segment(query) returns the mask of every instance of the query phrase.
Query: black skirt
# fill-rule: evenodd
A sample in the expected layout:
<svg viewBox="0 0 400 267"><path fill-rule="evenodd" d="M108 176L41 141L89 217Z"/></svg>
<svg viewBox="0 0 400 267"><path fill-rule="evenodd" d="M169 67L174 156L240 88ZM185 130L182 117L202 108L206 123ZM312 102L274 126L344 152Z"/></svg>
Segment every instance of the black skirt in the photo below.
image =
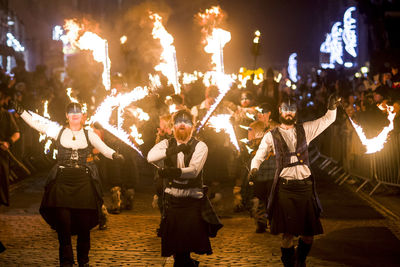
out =
<svg viewBox="0 0 400 267"><path fill-rule="evenodd" d="M40 213L44 219L53 229L57 230L57 209L62 208L68 208L74 211L73 214L71 226L71 233L75 235L80 228L79 223L80 222L73 218L75 213L83 212L89 215L87 224L90 230L98 224L98 208L99 198L88 169L84 168L82 169L67 168L63 169L58 169L56 178L47 185L46 185L40 209Z"/></svg>
<svg viewBox="0 0 400 267"><path fill-rule="evenodd" d="M165 215L161 223L160 229L160 233L162 240L162 257L168 257L177 253L192 252L199 254L212 254L211 244L209 240L207 224L203 219L201 215L201 209L202 199L198 199L187 197L179 198L166 194L165 198L166 202L166 206Z"/></svg>
<svg viewBox="0 0 400 267"><path fill-rule="evenodd" d="M308 236L318 235L323 233L323 229L320 220L316 201L313 192L312 182L310 181L306 183L298 183L286 184L280 183L279 186L276 200L274 203L271 221L271 233L274 234L285 233L297 236L301 235Z"/></svg>

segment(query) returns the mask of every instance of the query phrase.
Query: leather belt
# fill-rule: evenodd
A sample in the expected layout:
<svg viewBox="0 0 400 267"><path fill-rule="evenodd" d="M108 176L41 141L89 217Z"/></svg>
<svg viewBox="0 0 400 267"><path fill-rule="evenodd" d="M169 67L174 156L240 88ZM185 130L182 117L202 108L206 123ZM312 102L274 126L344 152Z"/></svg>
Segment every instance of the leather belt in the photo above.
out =
<svg viewBox="0 0 400 267"><path fill-rule="evenodd" d="M304 179L290 179L282 178L281 176L280 180L280 184L288 185L293 184L312 184L312 181L310 177L308 177Z"/></svg>

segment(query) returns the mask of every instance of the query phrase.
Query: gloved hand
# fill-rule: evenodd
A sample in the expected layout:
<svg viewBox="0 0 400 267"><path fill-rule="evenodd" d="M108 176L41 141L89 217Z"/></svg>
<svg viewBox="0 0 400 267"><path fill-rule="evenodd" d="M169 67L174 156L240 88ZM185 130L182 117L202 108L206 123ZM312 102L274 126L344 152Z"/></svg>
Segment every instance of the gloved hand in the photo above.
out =
<svg viewBox="0 0 400 267"><path fill-rule="evenodd" d="M20 104L16 101L10 101L10 107L15 110L15 112L19 115L21 115L24 111L24 109L21 104Z"/></svg>
<svg viewBox="0 0 400 267"><path fill-rule="evenodd" d="M166 153L167 157L177 154L180 152L184 152L184 153L188 152L189 148L190 149L189 145L185 144L180 144L182 145L167 148Z"/></svg>
<svg viewBox="0 0 400 267"><path fill-rule="evenodd" d="M328 99L328 109L331 110L335 110L339 104L341 100L341 96L340 98L336 93L334 93L330 95Z"/></svg>
<svg viewBox="0 0 400 267"><path fill-rule="evenodd" d="M114 152L112 155L112 159L120 163L124 163L125 159L123 155L117 152Z"/></svg>
<svg viewBox="0 0 400 267"><path fill-rule="evenodd" d="M253 185L258 172L258 169L254 168L250 171L250 172L248 176L248 180L250 185Z"/></svg>
<svg viewBox="0 0 400 267"><path fill-rule="evenodd" d="M158 169L158 173L161 178L166 178L175 179L180 177L182 173L182 171L180 168L172 167L164 167L166 168L162 168Z"/></svg>

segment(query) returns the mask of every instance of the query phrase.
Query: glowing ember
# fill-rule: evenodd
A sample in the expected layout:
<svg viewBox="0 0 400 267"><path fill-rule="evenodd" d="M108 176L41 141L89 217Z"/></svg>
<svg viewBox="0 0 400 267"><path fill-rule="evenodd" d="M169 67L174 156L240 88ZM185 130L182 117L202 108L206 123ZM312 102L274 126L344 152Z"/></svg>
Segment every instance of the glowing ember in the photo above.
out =
<svg viewBox="0 0 400 267"><path fill-rule="evenodd" d="M248 112L246 112L245 115L250 119L255 120L256 119L254 114L252 114Z"/></svg>
<svg viewBox="0 0 400 267"><path fill-rule="evenodd" d="M231 115L229 114L220 114L211 117L208 122L209 122L210 127L215 128L216 132L220 132L222 130L229 135L230 139L231 142L238 151L240 151L239 145L235 134L234 129L230 121Z"/></svg>
<svg viewBox="0 0 400 267"><path fill-rule="evenodd" d="M247 144L249 143L249 140L246 138L242 138L244 139L240 139L240 142Z"/></svg>
<svg viewBox="0 0 400 267"><path fill-rule="evenodd" d="M396 114L393 110L393 106L387 106L389 125L385 127L384 128L376 137L369 139L367 139L364 132L363 131L362 127L358 125L351 120L351 118L349 118L360 139L362 143L366 148L367 149L366 154L371 154L379 151L383 148L385 143L386 143L388 135L391 130L393 130L394 126L393 121Z"/></svg>
<svg viewBox="0 0 400 267"><path fill-rule="evenodd" d="M175 104L171 104L169 107L169 113L171 114L176 112L177 111L178 111Z"/></svg>
<svg viewBox="0 0 400 267"><path fill-rule="evenodd" d="M250 154L255 150L251 148L247 145L245 145L246 148L249 154Z"/></svg>
<svg viewBox="0 0 400 267"><path fill-rule="evenodd" d="M91 117L90 122L99 122L103 128L137 151L141 155L142 155L141 151L130 141L129 136L130 135L120 128L119 129L109 124L109 120L111 116L113 109L117 107L122 110L126 107L131 103L139 100L143 98L148 95L149 91L146 87L142 88L138 87L128 93L121 94L108 96L100 105L97 109L96 113Z"/></svg>
<svg viewBox="0 0 400 267"><path fill-rule="evenodd" d="M72 20L66 20L64 28L67 32L66 35L69 42L71 46L76 47L82 50L91 50L95 61L103 63L103 71L102 75L103 85L105 86L106 90L110 90L111 86L110 75L111 62L108 53L108 44L107 40L103 39L99 36L93 32L87 31L80 35L82 28L76 21Z"/></svg>
<svg viewBox="0 0 400 267"><path fill-rule="evenodd" d="M141 145L145 142L140 138L142 138L142 134L139 133L136 126L134 125L133 125L130 127L131 131L130 136L132 136L137 144L140 145Z"/></svg>
<svg viewBox="0 0 400 267"><path fill-rule="evenodd" d="M157 75L148 74L150 82L150 86L152 89L156 89L160 87L161 87L162 84L161 83L160 76L156 74Z"/></svg>
<svg viewBox="0 0 400 267"><path fill-rule="evenodd" d="M154 39L159 39L163 50L160 57L161 61L155 68L155 70L160 71L167 77L168 83L174 85L175 94L180 94L181 90L179 82L179 76L176 55L176 51L174 46L172 45L174 40L172 36L167 32L162 23L162 18L158 14L154 13L150 15L150 19L154 20L154 25L152 33Z"/></svg>
<svg viewBox="0 0 400 267"><path fill-rule="evenodd" d="M79 102L76 98L72 97L72 90L71 88L67 88L66 91L67 91L67 95L69 98L71 102L75 103L79 103Z"/></svg>
<svg viewBox="0 0 400 267"><path fill-rule="evenodd" d="M127 40L127 36L123 35L125 36L123 36L120 38L120 42L121 44L125 44Z"/></svg>
<svg viewBox="0 0 400 267"><path fill-rule="evenodd" d="M48 112L48 101L47 99L44 103L44 108L43 115L44 117L49 119L50 117L49 113Z"/></svg>

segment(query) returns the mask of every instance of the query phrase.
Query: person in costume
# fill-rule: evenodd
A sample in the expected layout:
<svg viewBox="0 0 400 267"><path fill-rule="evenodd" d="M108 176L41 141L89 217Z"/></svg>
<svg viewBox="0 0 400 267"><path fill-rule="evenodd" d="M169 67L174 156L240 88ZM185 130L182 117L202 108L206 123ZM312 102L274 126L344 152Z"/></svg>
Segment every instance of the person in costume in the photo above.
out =
<svg viewBox="0 0 400 267"><path fill-rule="evenodd" d="M311 168L308 156L308 144L336 120L336 109L341 99L334 95L330 95L328 102L328 110L324 116L316 120L300 124L296 124L297 104L290 98L279 105L280 125L265 134L257 151L251 163L251 172L250 177L256 177L259 167L271 150L276 155L276 171L269 198L267 209L267 214L270 221L272 234L283 234L281 247L282 255L281 259L285 267L298 266L305 266L305 260L311 248L314 235L322 234L323 230L319 218L321 207L316 191L315 180L311 173ZM300 236L296 253L293 243L294 236Z"/></svg>
<svg viewBox="0 0 400 267"><path fill-rule="evenodd" d="M15 110L28 125L54 139L58 151L56 164L49 173L40 209L41 215L50 226L57 231L59 244L59 258L60 266L73 266L74 259L71 241L71 235L77 235L77 258L79 266L89 266L90 230L98 224L100 210L103 203L99 175L91 154L93 147L102 153L105 157L119 161L124 161L123 156L104 144L98 135L91 130L87 130L83 128L82 106L78 103L71 103L67 105L66 116L68 123L65 127L54 127L53 125L35 120L29 112L25 111L22 106L14 103Z"/></svg>
<svg viewBox="0 0 400 267"><path fill-rule="evenodd" d="M4 108L8 105L9 97L6 93L7 88L3 85L0 89L0 206L2 205L9 206L9 189L10 161L8 153L11 147L20 137L20 132L18 127L14 119L12 114ZM4 251L5 249L4 245L0 242L0 253Z"/></svg>
<svg viewBox="0 0 400 267"><path fill-rule="evenodd" d="M174 256L174 266L198 266L199 263L191 258L190 253L193 252L199 254L212 254L212 250L209 237L215 237L218 231L222 226L211 205L209 200L206 195L206 191L203 187L203 167L207 158L208 149L206 144L192 137L194 126L193 116L188 109L177 111L173 116L173 138L163 140L155 145L149 152L147 158L150 163L155 163L162 160L164 164L163 167L158 169L159 176L167 181L166 186L163 192L163 210L162 219L159 232L162 240L161 245L161 253L163 257Z"/></svg>

